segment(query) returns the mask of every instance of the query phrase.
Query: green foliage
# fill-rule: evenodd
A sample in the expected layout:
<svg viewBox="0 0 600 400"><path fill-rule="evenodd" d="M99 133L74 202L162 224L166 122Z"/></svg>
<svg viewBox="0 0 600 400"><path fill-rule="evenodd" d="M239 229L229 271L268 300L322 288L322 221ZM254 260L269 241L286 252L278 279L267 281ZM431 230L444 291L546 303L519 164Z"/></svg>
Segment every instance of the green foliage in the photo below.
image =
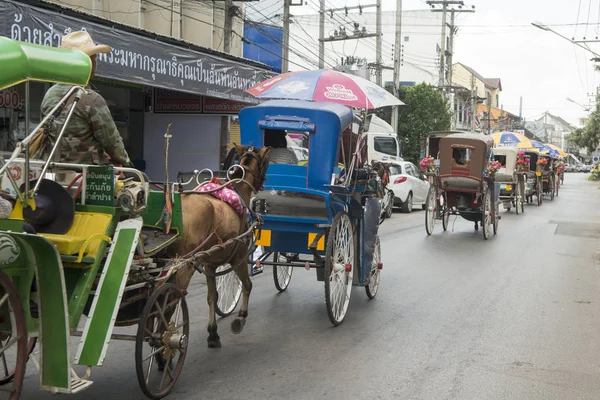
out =
<svg viewBox="0 0 600 400"><path fill-rule="evenodd" d="M403 142L403 158L418 164L420 156L420 145L421 139L425 139L426 135L430 132L450 129L451 125L451 113L448 105L448 101L444 100L442 96L434 86L422 83L415 86L402 88L400 98L406 104L399 108L398 134Z"/></svg>
<svg viewBox="0 0 600 400"><path fill-rule="evenodd" d="M591 113L588 121L584 127L576 130L564 138L569 142L573 143L582 148L587 148L589 152L595 152L600 142L600 104L596 104L596 110Z"/></svg>

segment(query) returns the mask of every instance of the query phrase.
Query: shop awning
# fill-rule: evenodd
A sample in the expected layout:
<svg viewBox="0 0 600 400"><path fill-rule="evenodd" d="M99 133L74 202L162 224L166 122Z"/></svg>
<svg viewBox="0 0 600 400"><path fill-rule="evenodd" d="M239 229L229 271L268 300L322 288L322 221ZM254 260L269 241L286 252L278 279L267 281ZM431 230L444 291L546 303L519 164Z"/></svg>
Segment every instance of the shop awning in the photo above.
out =
<svg viewBox="0 0 600 400"><path fill-rule="evenodd" d="M98 76L108 79L220 98L257 103L254 97L245 92L246 89L275 75L267 66L254 61L226 55L187 43L157 36L145 31L121 25L89 15L52 5L51 8L64 11L59 12L25 3L6 0L0 0L0 14L8 17L0 19L0 35L16 40L47 46L59 47L62 36L72 31L87 30L97 43L110 45L113 49L111 53L98 56Z"/></svg>

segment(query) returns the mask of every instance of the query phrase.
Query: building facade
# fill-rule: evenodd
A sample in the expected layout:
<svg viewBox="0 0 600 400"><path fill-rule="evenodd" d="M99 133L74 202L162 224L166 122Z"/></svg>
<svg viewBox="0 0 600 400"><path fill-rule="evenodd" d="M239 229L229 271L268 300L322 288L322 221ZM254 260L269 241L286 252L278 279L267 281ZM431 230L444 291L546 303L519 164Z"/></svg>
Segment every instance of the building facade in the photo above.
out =
<svg viewBox="0 0 600 400"><path fill-rule="evenodd" d="M462 63L454 63L453 67L451 88L453 92L452 102L454 114L452 126L456 129L480 130L487 131L489 127L492 132L499 129L513 127L515 122L515 115L501 109L500 96L502 89L501 80L497 78L485 78L474 69Z"/></svg>
<svg viewBox="0 0 600 400"><path fill-rule="evenodd" d="M178 156L170 158L170 179L176 179L177 172L205 168L218 169L227 147L227 136L221 134L222 116L235 116L241 108L257 101L244 90L274 74L269 66L176 38L179 32L185 38L186 29L192 29L192 21L211 29L204 31L206 36L212 37L212 26L183 18L171 37L138 28L135 22L141 23L143 27L151 27L159 10L146 9L147 1L141 1L142 13L120 12L124 2L128 4L128 10L136 10L137 1L70 1L73 8L77 3L84 12L46 2L0 0L0 13L8 18L0 19L0 35L27 42L56 47L60 45L61 37L72 31L87 30L98 43L112 45L112 53L99 55L97 73L90 87L99 92L106 100L132 160L138 169L145 170L151 179L164 179L164 134L168 124L172 124L171 151ZM11 102L0 105L0 151L11 152L16 142L24 137L27 131L40 121L40 102L50 85L42 83L18 84L1 95L11 98ZM171 29L156 22L157 31L171 33ZM209 39L199 33L196 41L208 43ZM162 16L171 15L162 10ZM241 45L236 51L241 55ZM163 4L153 0L151 4Z"/></svg>

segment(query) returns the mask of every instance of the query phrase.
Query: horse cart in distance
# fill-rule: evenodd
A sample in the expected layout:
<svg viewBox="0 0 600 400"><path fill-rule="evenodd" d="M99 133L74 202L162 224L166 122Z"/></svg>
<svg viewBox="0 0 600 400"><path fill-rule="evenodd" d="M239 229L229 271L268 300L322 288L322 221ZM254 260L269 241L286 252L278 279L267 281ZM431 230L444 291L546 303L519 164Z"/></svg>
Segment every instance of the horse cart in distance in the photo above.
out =
<svg viewBox="0 0 600 400"><path fill-rule="evenodd" d="M554 167L554 163L558 158L548 155L540 154L538 161L538 167L537 171L541 171L542 175L542 191L544 195L549 195L552 202L555 196L556 190L556 171Z"/></svg>
<svg viewBox="0 0 600 400"><path fill-rule="evenodd" d="M465 133L449 134L439 140L439 170L428 174L433 182L428 196L426 205L425 222L427 234L431 235L434 231L435 221L441 219L444 232L448 227L450 215L459 215L475 224L476 231L481 223L484 239L488 239L490 235L490 226L492 226L494 234L497 233L499 218L499 183L495 182L494 172L489 169L492 158L492 148L494 143L492 138L481 134Z"/></svg>
<svg viewBox="0 0 600 400"><path fill-rule="evenodd" d="M26 365L39 369L41 389L57 393L76 393L90 386L92 367L103 365L111 339L135 342L135 369L140 387L148 398L159 399L169 394L181 373L186 355L190 324L184 292L173 282L179 268L178 259L169 257L168 248L183 235L182 196L178 193L165 194L166 190L150 191L150 181L136 169L52 162L52 156L59 146L73 111L85 90L92 70L91 59L82 52L23 43L0 37L0 89L26 81L58 82L74 86L32 133L19 143L10 158L0 163L0 175L6 178L11 197L4 196L0 201L13 207L9 215L0 215L0 356L4 362L0 383L9 400L17 400L21 394ZM73 103L61 111L67 116L47 162L29 159L29 146L51 115L60 114L60 104L67 104L71 98ZM118 334L113 330L119 326L135 326L137 334ZM78 337L78 348L73 358L69 351L72 337ZM84 314L86 318L83 332L77 329ZM165 215L165 202L171 204Z"/></svg>
<svg viewBox="0 0 600 400"><path fill-rule="evenodd" d="M543 203L542 180L542 173L538 161L541 154L535 149L530 149L525 151L525 168L524 170L526 179L525 186L525 196L527 203L533 203L533 196L536 196L537 204L540 207Z"/></svg>
<svg viewBox="0 0 600 400"><path fill-rule="evenodd" d="M500 163L501 168L496 172L495 177L496 182L500 183L500 189L499 198L505 209L509 212L513 206L517 215L524 212L525 192L525 175L523 171L524 167L524 159L517 159L521 153L523 158L525 154L513 147L495 147L493 150L494 160Z"/></svg>
<svg viewBox="0 0 600 400"><path fill-rule="evenodd" d="M264 253L255 263L272 266L276 288L281 291L287 289L294 267L316 270L317 281L324 281L326 306L329 318L333 325L340 325L345 318L353 285L365 287L367 297L374 298L378 290L382 263L378 230L381 201L377 196L377 174L368 163L359 161L367 158L355 149L362 149L366 135L352 132L353 113L349 107L333 103L286 100L271 100L257 106L244 108L239 114L242 144L260 146L275 136L296 132L309 132L309 158L305 165L291 164L269 164L263 189L251 200L251 209L263 216L263 225L256 232L256 245L263 247Z"/></svg>

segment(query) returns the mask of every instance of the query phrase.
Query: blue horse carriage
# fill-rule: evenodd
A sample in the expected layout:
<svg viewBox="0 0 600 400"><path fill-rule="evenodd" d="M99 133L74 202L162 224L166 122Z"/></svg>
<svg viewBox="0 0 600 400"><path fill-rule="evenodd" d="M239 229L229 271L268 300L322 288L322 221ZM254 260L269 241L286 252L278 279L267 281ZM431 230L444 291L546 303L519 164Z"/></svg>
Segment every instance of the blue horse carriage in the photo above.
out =
<svg viewBox="0 0 600 400"><path fill-rule="evenodd" d="M250 208L265 220L255 235L255 245L263 247L263 254L252 264L273 266L274 281L278 290L284 291L289 284L294 267L316 269L317 281L324 281L328 316L334 325L341 325L346 314L353 286L364 286L368 297L374 298L378 290L382 265L378 231L381 202L377 195L377 174L362 156L364 148L364 138L353 132L353 111L348 107L333 103L286 100L275 100L241 110L239 115L242 145L260 147L272 141L271 135L278 136L290 133L309 133L309 160L293 164L270 163L264 187L251 201Z"/></svg>

